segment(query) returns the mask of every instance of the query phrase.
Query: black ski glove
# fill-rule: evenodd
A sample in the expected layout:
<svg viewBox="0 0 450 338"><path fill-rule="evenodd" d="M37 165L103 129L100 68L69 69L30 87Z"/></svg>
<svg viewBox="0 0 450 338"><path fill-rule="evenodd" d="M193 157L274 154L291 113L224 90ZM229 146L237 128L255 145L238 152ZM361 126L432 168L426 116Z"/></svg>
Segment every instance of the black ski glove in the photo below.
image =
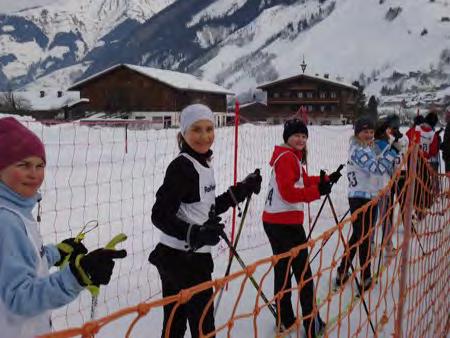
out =
<svg viewBox="0 0 450 338"><path fill-rule="evenodd" d="M339 171L336 171L332 173L327 177L329 178L329 182L333 184L336 184L342 175Z"/></svg>
<svg viewBox="0 0 450 338"><path fill-rule="evenodd" d="M209 245L213 246L219 243L220 239L220 235L224 228L224 224L220 223L222 219L219 217L213 217L207 221L202 225L195 224L191 225L188 231L187 240L188 244L194 251L202 247L202 246Z"/></svg>
<svg viewBox="0 0 450 338"><path fill-rule="evenodd" d="M326 181L321 181L318 186L318 189L321 196L330 194L332 185L331 182L332 181L324 182Z"/></svg>
<svg viewBox="0 0 450 338"><path fill-rule="evenodd" d="M60 255L60 259L53 265L59 267L69 261L70 256L72 255L75 257L81 254L86 254L88 251L81 241L77 240L74 238L69 238L64 240L56 245Z"/></svg>
<svg viewBox="0 0 450 338"><path fill-rule="evenodd" d="M331 184L330 180L325 180L325 170L320 170L320 180L318 185L318 189L321 196L326 195L327 195L331 192L331 188L332 184Z"/></svg>
<svg viewBox="0 0 450 338"><path fill-rule="evenodd" d="M257 168L254 172L246 176L244 180L240 183L244 184L247 189L247 197L253 193L258 195L261 189L262 177L260 174L260 170L258 169Z"/></svg>
<svg viewBox="0 0 450 338"><path fill-rule="evenodd" d="M403 135L398 128L393 128L391 133L392 135L395 139L395 141L394 142L399 140L399 139L403 137Z"/></svg>
<svg viewBox="0 0 450 338"><path fill-rule="evenodd" d="M97 286L101 284L107 285L110 281L115 263L113 259L121 259L127 256L127 250L120 250L100 248L86 255L72 256L70 262L70 269L80 284L84 286L95 285Z"/></svg>
<svg viewBox="0 0 450 338"><path fill-rule="evenodd" d="M394 129L393 133L394 139L393 143L391 145L391 149L394 150L397 154L400 153L402 147L399 141L399 140L403 135L398 129Z"/></svg>

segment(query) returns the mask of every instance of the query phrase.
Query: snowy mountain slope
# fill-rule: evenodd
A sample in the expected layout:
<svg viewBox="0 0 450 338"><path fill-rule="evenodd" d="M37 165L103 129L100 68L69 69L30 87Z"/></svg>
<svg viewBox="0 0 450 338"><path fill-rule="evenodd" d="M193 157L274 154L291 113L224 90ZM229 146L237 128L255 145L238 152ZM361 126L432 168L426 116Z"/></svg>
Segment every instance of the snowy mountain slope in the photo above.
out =
<svg viewBox="0 0 450 338"><path fill-rule="evenodd" d="M25 83L31 80L30 73L35 77L83 61L83 78L118 63L128 63L194 73L237 92L253 91L258 84L299 73L303 54L308 65L306 72L312 74L329 73L332 79L337 77L346 82L358 80L365 85L369 94L379 94L383 87L400 91L440 89L445 91L450 85L449 55L450 51L450 0L366 0L194 0L186 1L160 0L160 4L168 5L145 23L137 23L143 17L131 16L106 34L99 24L88 18L90 35L85 38L81 30L68 32L72 36L59 36L61 42L51 49L52 56L29 71L24 70L27 64L38 61L34 53L27 53L23 49L37 50L52 43L51 27L44 30L42 22L28 29L36 36L31 40L9 44L18 51L0 54L0 65L8 77L18 73L21 64ZM125 6L122 0L115 7L133 14L140 11ZM90 12L102 19L105 12L93 7ZM66 63L56 62L60 56L71 52L71 58L65 57ZM122 18L117 11L114 17L119 23ZM399 85L396 73L404 74ZM101 20L111 23L113 15ZM4 38L0 30L0 44ZM82 0L83 5L93 0ZM113 4L105 0L102 4Z"/></svg>
<svg viewBox="0 0 450 338"><path fill-rule="evenodd" d="M239 62L239 58L252 53L271 56L264 66L274 69L279 77L283 77L298 73L302 55L304 55L308 64L307 73L329 73L333 77L338 76L350 82L363 73L368 77L386 76L396 70L405 72L429 69L430 65L438 66L443 49L450 48L450 22L440 20L450 15L450 4L446 1L438 1L431 3L427 0L410 1L406 0L387 1L371 0L366 1L350 0L335 1L334 10L324 20L296 35L294 20L299 18L291 15L294 10L303 13L314 12L314 5L306 3L271 11L272 15L261 16L251 27L246 27L238 31L221 43L220 51L217 56L200 67L205 77L211 79L220 78L225 86L230 85L236 90L247 88L261 82L257 75L261 73L258 66L263 66L264 62L250 61L255 67L242 67L232 74L224 75L219 66L225 62L231 67ZM277 29L275 25L284 22L287 26L293 22L295 28L261 49L255 41L264 40L268 28ZM390 9L399 7L401 11L396 18L390 21L385 18ZM249 30L255 33L250 42L243 44L236 42L248 35ZM422 35L424 28L429 33Z"/></svg>
<svg viewBox="0 0 450 338"><path fill-rule="evenodd" d="M393 72L427 72L431 65L437 66L442 63L442 55L450 45L450 23L446 18L450 17L450 5L448 0L433 1L423 0L410 1L406 0L313 0L279 1L222 0L218 1L194 1L187 3L176 3L136 29L131 37L118 43L113 51L107 47L101 52L114 56L108 59L106 65L125 62L192 72L239 92L253 90L258 84L298 73L303 54L308 64L307 73L329 73L332 78L338 77L348 83L358 79L367 86L370 93L378 93L383 85L382 80L390 77ZM93 62L86 75L101 70L106 59L102 58ZM442 72L440 83L450 84L448 73ZM418 82L412 80L409 88ZM172 29L167 32L168 25Z"/></svg>
<svg viewBox="0 0 450 338"><path fill-rule="evenodd" d="M7 15L0 15L0 73L15 84L24 84L35 78L74 64L80 61L97 46L111 44L129 34L131 30L174 1L175 0L92 0L70 1L57 0L47 5L26 9Z"/></svg>
<svg viewBox="0 0 450 338"><path fill-rule="evenodd" d="M318 4L317 0L278 0L274 1L256 0L239 1L233 0L214 1L210 0L194 0L187 2L176 2L153 18L136 29L131 36L115 45L113 49L105 48L104 53L112 56L107 61L108 66L117 63L138 63L143 65L174 69L191 72L195 72L198 68L217 54L221 42L227 39L236 31L247 26L251 26L258 17L274 7L281 6L287 9L292 6L303 1ZM100 63L97 59L87 73L96 72L103 68L104 59ZM270 27L266 27L267 35L275 39L279 31ZM233 58L228 61L233 62Z"/></svg>

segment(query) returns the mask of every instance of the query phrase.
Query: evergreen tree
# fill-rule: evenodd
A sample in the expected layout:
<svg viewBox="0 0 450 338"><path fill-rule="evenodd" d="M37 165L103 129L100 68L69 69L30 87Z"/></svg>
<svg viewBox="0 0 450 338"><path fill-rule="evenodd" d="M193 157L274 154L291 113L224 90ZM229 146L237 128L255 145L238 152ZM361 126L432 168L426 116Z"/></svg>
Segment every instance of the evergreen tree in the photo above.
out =
<svg viewBox="0 0 450 338"><path fill-rule="evenodd" d="M359 81L355 81L351 84L359 89L358 90L355 98L355 102L354 119L356 119L366 114L366 97L364 92L364 88L365 89L363 85L361 85Z"/></svg>
<svg viewBox="0 0 450 338"><path fill-rule="evenodd" d="M378 102L374 95L372 95L369 100L367 108L368 115L375 121L378 117L378 109L377 111L378 106Z"/></svg>

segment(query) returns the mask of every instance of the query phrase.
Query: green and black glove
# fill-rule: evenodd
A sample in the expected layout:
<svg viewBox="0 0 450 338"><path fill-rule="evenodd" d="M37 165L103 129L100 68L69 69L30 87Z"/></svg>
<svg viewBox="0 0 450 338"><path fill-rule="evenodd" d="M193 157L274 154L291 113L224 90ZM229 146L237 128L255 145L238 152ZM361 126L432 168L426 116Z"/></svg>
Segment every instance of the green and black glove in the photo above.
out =
<svg viewBox="0 0 450 338"><path fill-rule="evenodd" d="M86 254L88 251L81 241L76 238L69 238L64 240L56 245L60 255L60 259L54 265L58 267L65 266L69 261L71 255L76 256L82 254Z"/></svg>
<svg viewBox="0 0 450 338"><path fill-rule="evenodd" d="M112 239L105 247L93 251L86 255L82 254L76 256L72 255L70 259L70 269L80 284L87 287L94 296L99 293L99 285L107 285L110 281L115 263L113 259L121 259L127 256L127 250L116 250L115 245L126 240L127 236L124 234L119 234Z"/></svg>
<svg viewBox="0 0 450 338"><path fill-rule="evenodd" d="M70 268L80 284L84 286L97 285L107 285L110 281L115 263L113 259L121 259L127 256L126 250L120 250L100 248L86 255L81 254L70 260Z"/></svg>

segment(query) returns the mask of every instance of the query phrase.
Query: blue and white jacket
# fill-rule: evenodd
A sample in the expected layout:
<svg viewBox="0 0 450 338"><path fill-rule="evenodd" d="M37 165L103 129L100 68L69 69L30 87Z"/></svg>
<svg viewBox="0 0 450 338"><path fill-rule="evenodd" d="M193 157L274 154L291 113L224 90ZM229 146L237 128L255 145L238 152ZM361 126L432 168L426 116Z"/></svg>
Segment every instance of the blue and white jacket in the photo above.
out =
<svg viewBox="0 0 450 338"><path fill-rule="evenodd" d="M387 171L382 175L372 175L371 178L374 188L374 193L376 193L383 189L389 182L392 176L393 171L396 163L394 163L391 170ZM386 140L378 139L374 141L374 149L377 159L383 156L385 152L390 149L390 143ZM399 158L398 156L395 158Z"/></svg>
<svg viewBox="0 0 450 338"><path fill-rule="evenodd" d="M379 189L378 185L374 185L373 177L391 176L393 171L395 160L397 156L396 152L390 149L385 149L385 151L378 156L372 146L366 145L353 136L350 140L349 155L347 165L347 177L349 182L348 191L348 198L360 198L371 199L377 195Z"/></svg>
<svg viewBox="0 0 450 338"><path fill-rule="evenodd" d="M48 268L60 259L59 250L53 245L43 246L37 225L32 216L32 210L36 204L38 196L30 198L25 198L13 191L0 181L0 331L1 338L26 338L49 332L51 328L50 323L50 310L60 307L72 301L85 288L79 284L68 266L59 271L49 274Z"/></svg>

